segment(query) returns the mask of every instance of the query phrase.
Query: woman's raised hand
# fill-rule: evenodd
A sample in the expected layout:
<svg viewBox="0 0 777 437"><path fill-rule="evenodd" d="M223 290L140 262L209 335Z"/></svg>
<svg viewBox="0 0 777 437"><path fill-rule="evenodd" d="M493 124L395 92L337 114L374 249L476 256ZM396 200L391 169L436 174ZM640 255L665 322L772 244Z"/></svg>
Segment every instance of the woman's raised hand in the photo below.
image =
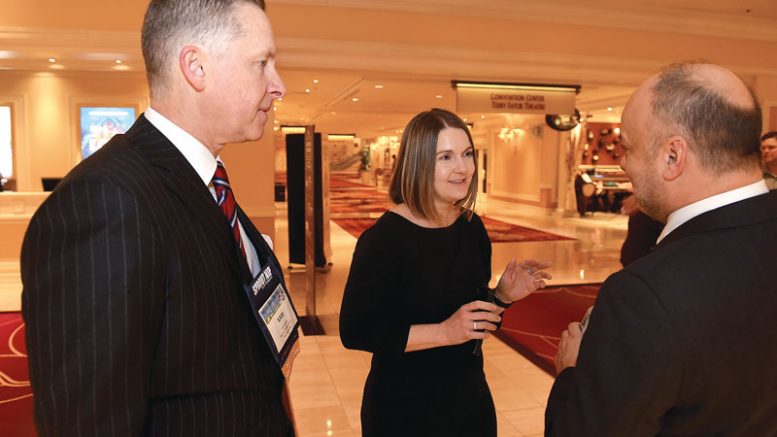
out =
<svg viewBox="0 0 777 437"><path fill-rule="evenodd" d="M496 297L501 301L509 304L525 297L538 289L544 288L546 284L545 280L553 277L543 269L550 268L551 264L547 262L530 259L518 262L513 259L507 265L496 287Z"/></svg>

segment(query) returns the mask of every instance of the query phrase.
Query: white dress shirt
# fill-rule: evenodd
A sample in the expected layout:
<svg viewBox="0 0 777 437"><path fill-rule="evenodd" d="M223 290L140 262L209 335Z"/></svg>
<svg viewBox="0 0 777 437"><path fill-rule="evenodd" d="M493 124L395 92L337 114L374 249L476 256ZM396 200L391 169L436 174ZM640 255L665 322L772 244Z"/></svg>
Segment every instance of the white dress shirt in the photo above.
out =
<svg viewBox="0 0 777 437"><path fill-rule="evenodd" d="M216 197L215 189L211 183L216 170L218 157L214 157L210 150L198 140L149 106L144 114L147 120L163 134L183 155L209 189L215 201ZM246 254L248 265L254 277L260 272L260 266L259 259L255 248L246 234L240 221L238 220L239 230Z"/></svg>
<svg viewBox="0 0 777 437"><path fill-rule="evenodd" d="M695 217L711 210L759 195L767 193L768 189L764 181L761 180L752 184L744 186L703 199L683 207L669 214L666 224L658 238L657 243L659 243L669 234L683 224Z"/></svg>

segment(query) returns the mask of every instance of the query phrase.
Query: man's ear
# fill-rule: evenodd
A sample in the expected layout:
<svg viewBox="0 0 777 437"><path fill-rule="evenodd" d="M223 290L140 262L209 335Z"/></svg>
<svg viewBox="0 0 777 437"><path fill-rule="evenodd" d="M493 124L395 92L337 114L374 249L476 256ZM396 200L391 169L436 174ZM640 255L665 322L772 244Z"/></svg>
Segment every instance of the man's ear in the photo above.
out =
<svg viewBox="0 0 777 437"><path fill-rule="evenodd" d="M179 67L188 84L197 92L201 92L205 89L206 79L206 74L203 60L204 54L201 48L193 45L187 45L182 47L179 53Z"/></svg>
<svg viewBox="0 0 777 437"><path fill-rule="evenodd" d="M685 170L688 160L689 149L688 144L684 138L680 136L672 136L663 143L660 150L661 168L661 175L665 180L670 181L679 177Z"/></svg>

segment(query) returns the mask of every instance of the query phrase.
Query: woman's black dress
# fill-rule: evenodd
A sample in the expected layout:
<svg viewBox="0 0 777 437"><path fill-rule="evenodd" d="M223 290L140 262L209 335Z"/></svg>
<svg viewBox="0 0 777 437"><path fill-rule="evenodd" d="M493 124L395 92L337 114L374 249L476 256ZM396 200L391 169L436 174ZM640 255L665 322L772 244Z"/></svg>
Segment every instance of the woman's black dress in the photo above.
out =
<svg viewBox="0 0 777 437"><path fill-rule="evenodd" d="M469 220L463 214L450 226L443 228L423 228L392 212L387 212L370 228L363 233L357 243L345 291L340 317L340 335L345 347L373 352L371 369L365 385L361 414L363 436L460 436L496 436L496 417L493 403L483 370L483 355L473 353L477 342L404 353L411 324L441 323L468 302L487 299L485 288L490 280L491 243L481 220L476 214Z"/></svg>

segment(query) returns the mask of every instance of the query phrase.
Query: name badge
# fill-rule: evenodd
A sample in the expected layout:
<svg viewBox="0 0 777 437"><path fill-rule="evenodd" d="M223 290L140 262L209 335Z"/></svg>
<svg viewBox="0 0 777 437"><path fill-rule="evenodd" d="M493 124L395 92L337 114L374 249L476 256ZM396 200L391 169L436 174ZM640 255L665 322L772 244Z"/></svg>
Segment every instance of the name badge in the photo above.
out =
<svg viewBox="0 0 777 437"><path fill-rule="evenodd" d="M282 368L299 337L298 331L299 319L290 297L281 279L281 274L271 261L266 263L266 267L249 283L245 285L245 290L248 297L257 322L279 366Z"/></svg>

